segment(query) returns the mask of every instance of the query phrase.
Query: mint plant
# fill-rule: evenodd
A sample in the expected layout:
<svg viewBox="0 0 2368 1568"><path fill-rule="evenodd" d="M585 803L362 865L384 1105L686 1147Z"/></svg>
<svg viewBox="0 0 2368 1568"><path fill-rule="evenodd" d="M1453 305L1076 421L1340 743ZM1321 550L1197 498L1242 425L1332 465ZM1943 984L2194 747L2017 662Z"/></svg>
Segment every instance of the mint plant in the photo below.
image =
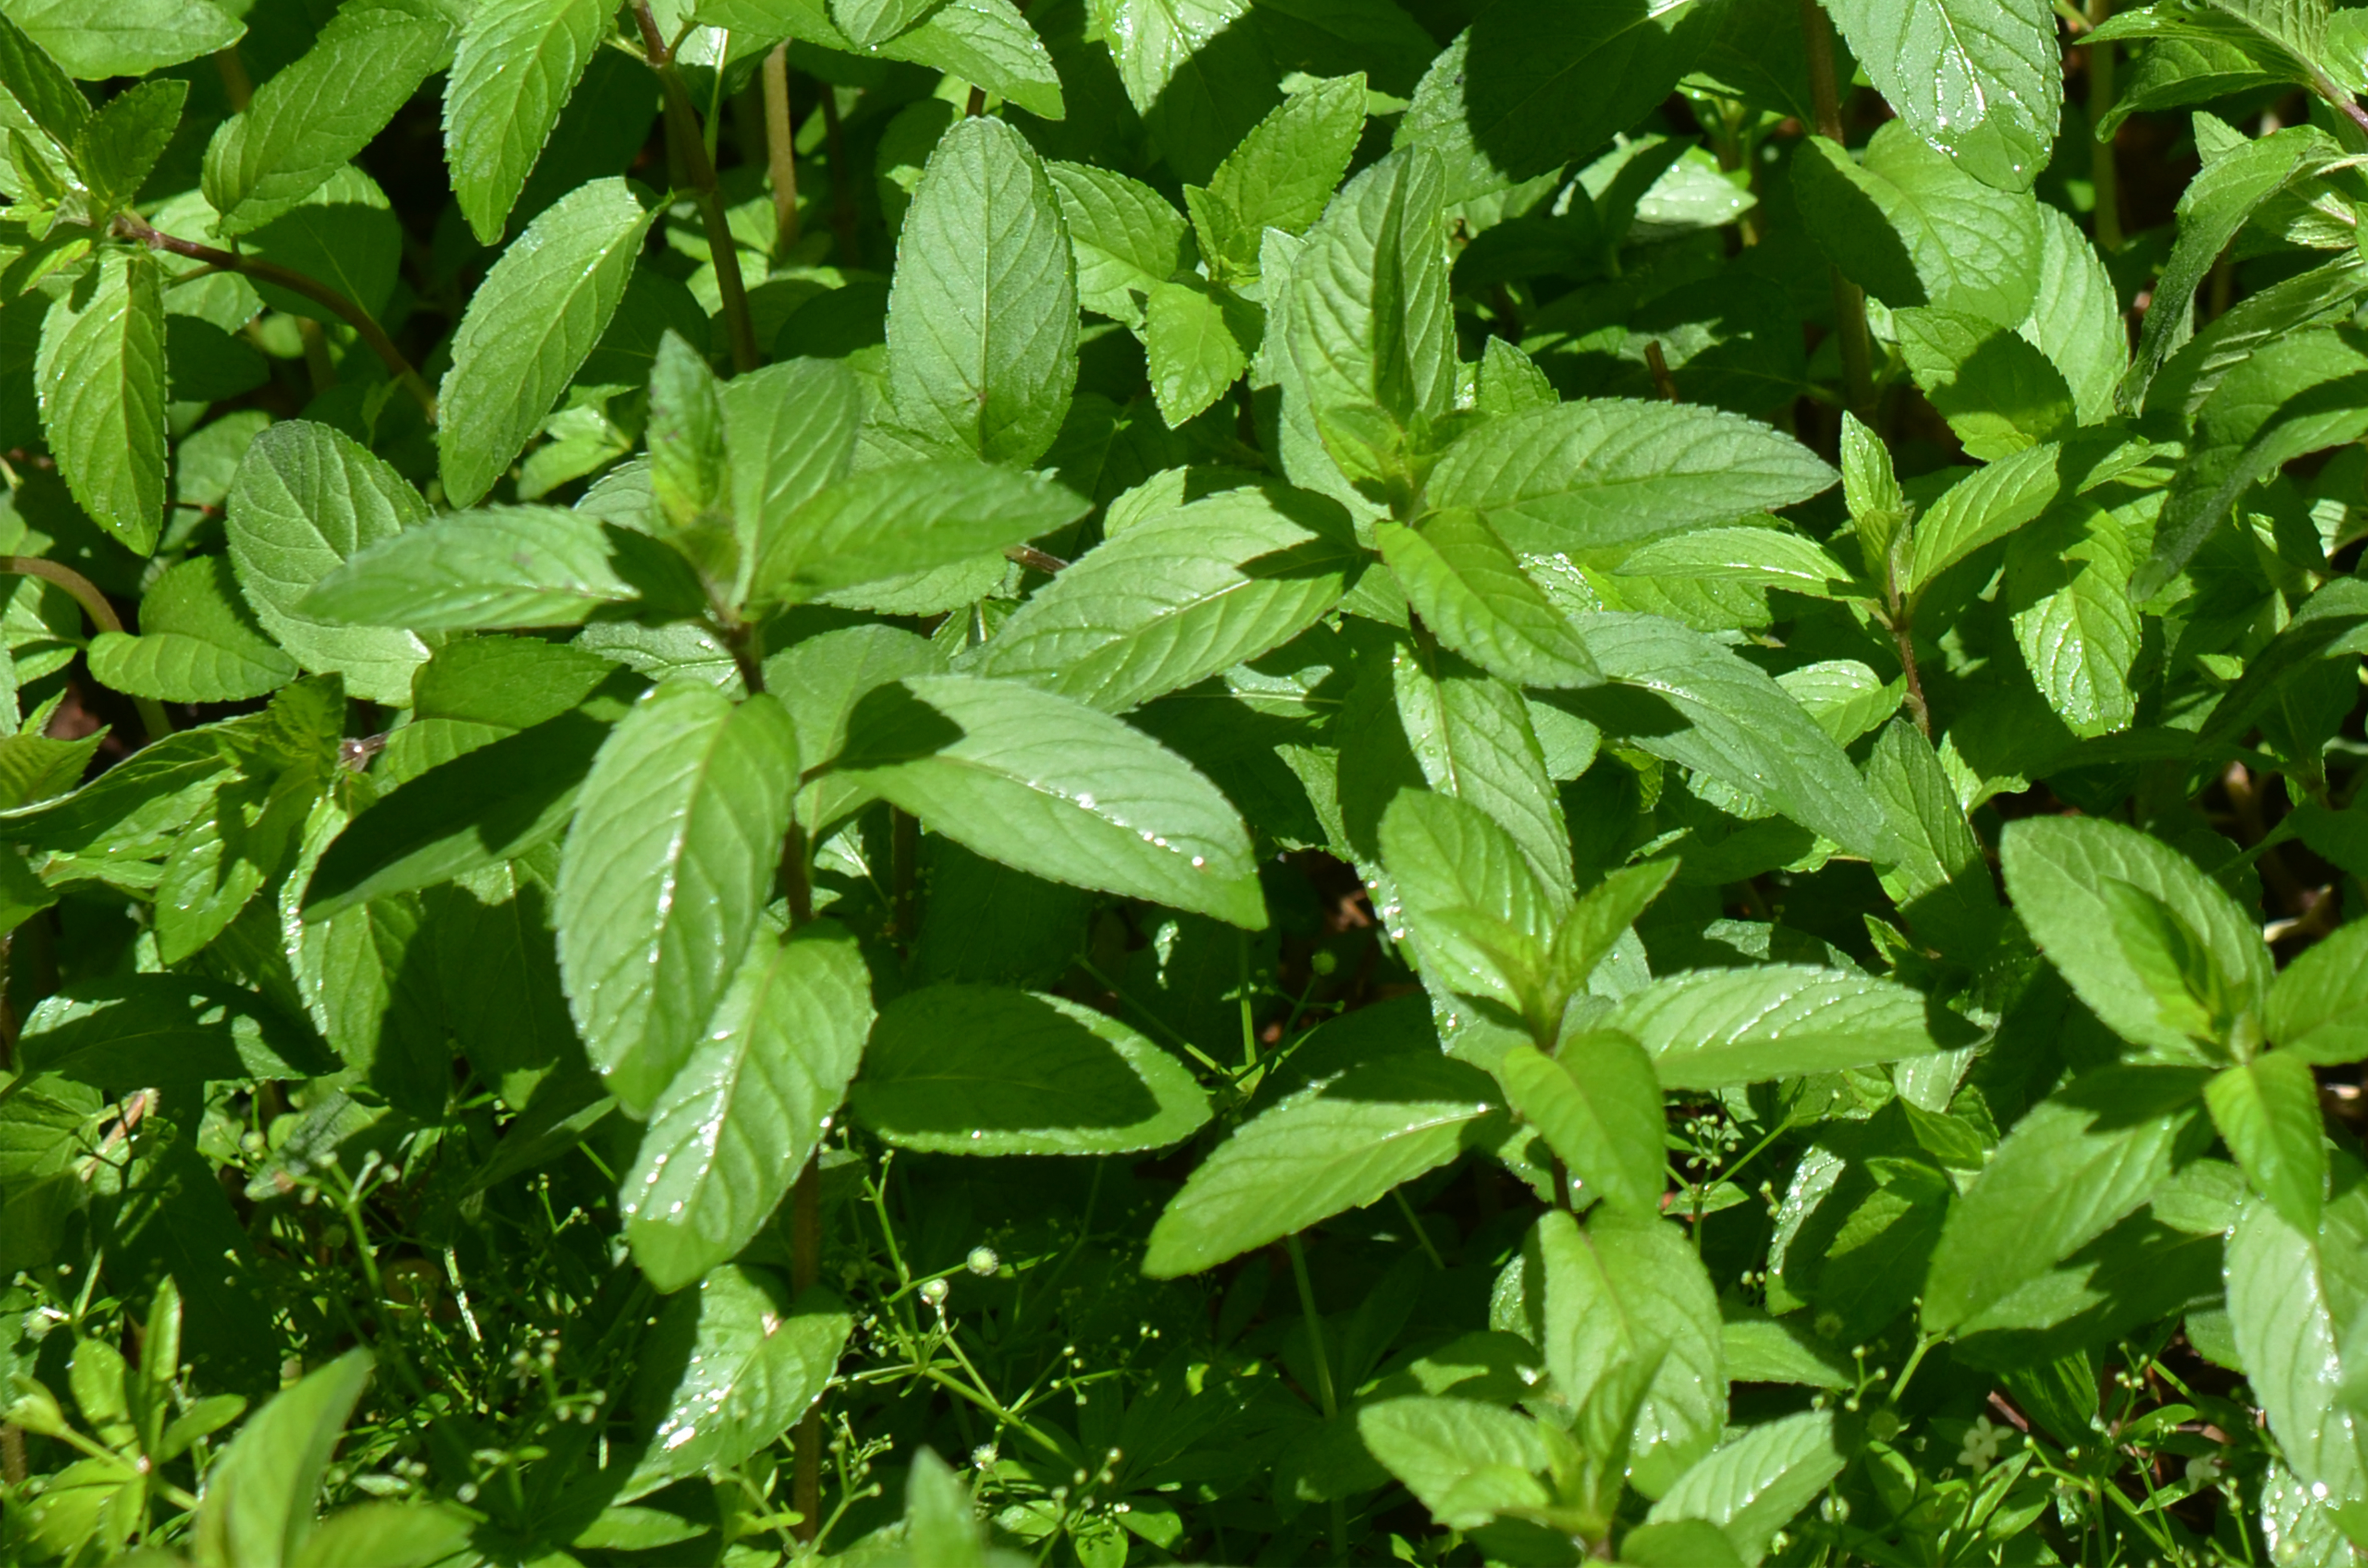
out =
<svg viewBox="0 0 2368 1568"><path fill-rule="evenodd" d="M2368 919L2363 543L2368 538L2368 10L2283 0L7 0L0 22L0 1558L233 1568L853 1563L2353 1564L2368 1553Z"/></svg>

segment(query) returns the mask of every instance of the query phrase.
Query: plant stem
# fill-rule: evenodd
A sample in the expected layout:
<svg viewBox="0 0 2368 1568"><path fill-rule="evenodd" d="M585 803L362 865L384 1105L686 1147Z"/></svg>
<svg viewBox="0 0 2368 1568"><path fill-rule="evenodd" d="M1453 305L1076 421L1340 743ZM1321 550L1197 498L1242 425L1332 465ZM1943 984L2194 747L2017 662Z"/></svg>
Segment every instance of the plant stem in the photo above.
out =
<svg viewBox="0 0 2368 1568"><path fill-rule="evenodd" d="M1284 1238L1309 1336L1320 1407L1328 1423L1338 1415L1337 1393L1327 1357L1322 1326L1301 1241L1296 1233ZM1331 1505L1330 1524L1335 1561L1344 1558L1346 1551L1346 1520L1344 1501L1335 1498Z"/></svg>
<svg viewBox="0 0 2368 1568"><path fill-rule="evenodd" d="M665 101L669 143L683 161L711 253L725 317L735 371L744 373L757 369L761 362L734 241L721 201L713 161L708 154L700 119L647 0L635 0L633 10L642 33L647 61L659 78Z"/></svg>
<svg viewBox="0 0 2368 1568"><path fill-rule="evenodd" d="M797 178L794 157L794 124L789 90L787 44L786 40L769 51L761 69L767 150L777 225L774 254L777 258L797 244L800 238Z"/></svg>
<svg viewBox="0 0 2368 1568"><path fill-rule="evenodd" d="M112 232L154 249L201 261L215 267L289 290L324 307L350 325L377 356L391 375L418 402L431 425L438 421L437 397L376 320L351 299L311 277L270 262L178 238L157 230L130 213L116 216Z"/></svg>
<svg viewBox="0 0 2368 1568"><path fill-rule="evenodd" d="M85 576L61 563L40 557L13 555L0 557L0 574L34 576L59 585L74 598L98 631L123 632L123 623L105 597ZM132 701L151 744L173 733L173 725L161 705L152 699L135 696Z"/></svg>
<svg viewBox="0 0 2368 1568"><path fill-rule="evenodd" d="M820 1270L821 1226L817 1152L808 1159L791 1191L792 1284L795 1294L801 1296L816 1283ZM820 1399L800 1420L795 1441L792 1506L801 1517L794 1528L800 1540L812 1544L819 1529L822 1437Z"/></svg>
<svg viewBox="0 0 2368 1568"><path fill-rule="evenodd" d="M1868 335L1863 290L1835 266L1828 268L1836 316L1836 328L1849 407L1862 420L1872 424L1873 398L1871 342ZM1817 133L1840 146L1846 144L1833 51L1831 25L1818 0L1800 0Z"/></svg>
<svg viewBox="0 0 2368 1568"><path fill-rule="evenodd" d="M2092 138L2092 181L2094 192L2094 236L2099 246L2109 253L2120 250L2125 242L2121 215L2115 137L2098 131ZM2100 125L2112 110L2116 93L2116 55L2113 42L2094 42L2088 46L2089 114L2092 129ZM2112 0L2087 0L2086 19L2091 31L2110 17Z"/></svg>

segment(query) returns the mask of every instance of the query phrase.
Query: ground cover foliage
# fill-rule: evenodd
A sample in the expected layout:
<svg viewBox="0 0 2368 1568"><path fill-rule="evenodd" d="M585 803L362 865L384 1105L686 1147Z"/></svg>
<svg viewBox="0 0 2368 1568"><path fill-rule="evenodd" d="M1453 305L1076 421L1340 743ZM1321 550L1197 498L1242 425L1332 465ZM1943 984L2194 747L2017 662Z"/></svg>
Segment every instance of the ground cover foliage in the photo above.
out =
<svg viewBox="0 0 2368 1568"><path fill-rule="evenodd" d="M2368 1544L2368 1178L2358 1142L2368 996L2362 654L2368 647L2368 12L2306 0L11 0L0 8L0 1559L283 1567L853 1563L2355 1564Z"/></svg>

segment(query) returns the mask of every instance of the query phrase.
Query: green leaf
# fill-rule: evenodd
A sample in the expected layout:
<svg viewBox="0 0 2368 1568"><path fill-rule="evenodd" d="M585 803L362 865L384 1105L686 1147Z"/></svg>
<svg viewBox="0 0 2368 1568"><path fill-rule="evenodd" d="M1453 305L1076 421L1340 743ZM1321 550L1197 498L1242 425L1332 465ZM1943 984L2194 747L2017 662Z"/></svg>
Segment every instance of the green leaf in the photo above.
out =
<svg viewBox="0 0 2368 1568"><path fill-rule="evenodd" d="M1446 200L1459 201L1547 173L1626 131L1672 92L1710 40L1718 7L1702 4L1569 6L1548 0L1507 0L1486 9L1429 66L1400 123L1397 143L1429 145L1441 156L1447 171Z"/></svg>
<svg viewBox="0 0 2368 1568"><path fill-rule="evenodd" d="M279 1568L294 1562L315 1526L314 1512L324 1471L344 1426L371 1372L372 1356L366 1348L351 1350L275 1395L250 1417L211 1468L196 1521L195 1558L200 1568Z"/></svg>
<svg viewBox="0 0 2368 1568"><path fill-rule="evenodd" d="M1673 1519L1639 1526L1622 1538L1619 1562L1633 1568L1737 1568L1748 1567L1726 1533L1702 1519Z"/></svg>
<svg viewBox="0 0 2368 1568"><path fill-rule="evenodd" d="M92 113L87 98L41 41L36 40L13 17L0 17L0 85L30 121L61 150L71 149Z"/></svg>
<svg viewBox="0 0 2368 1568"><path fill-rule="evenodd" d="M985 857L1050 880L1112 892L1260 930L1267 921L1247 834L1226 798L1183 760L1123 723L1062 697L1010 682L956 676L916 676L879 688L856 707L839 763L874 792Z"/></svg>
<svg viewBox="0 0 2368 1568"><path fill-rule="evenodd" d="M1187 181L1205 178L1275 100L1272 65L1256 38L1247 0L1094 0L1092 21L1109 46L1124 93L1173 170Z"/></svg>
<svg viewBox="0 0 2368 1568"><path fill-rule="evenodd" d="M832 21L860 51L868 51L909 29L936 7L938 0L829 0Z"/></svg>
<svg viewBox="0 0 2368 1568"><path fill-rule="evenodd" d="M937 985L908 993L885 1006L865 1051L864 1072L850 1094L854 1112L891 1144L935 1153L975 1154L1108 1154L1166 1148L1187 1138L1209 1119L1208 1099L1181 1062L1115 1018L1059 996L980 985Z"/></svg>
<svg viewBox="0 0 2368 1568"><path fill-rule="evenodd" d="M2242 144L2206 164L2181 193L2177 207L2179 234L2140 327L2138 349L2119 390L2123 408L2143 406L2153 377L2192 331L2194 296L2220 256L2261 205L2297 178L2315 173L2334 149L2325 134L2309 126L2295 126Z"/></svg>
<svg viewBox="0 0 2368 1568"><path fill-rule="evenodd" d="M2026 318L2038 294L2037 267L2044 246L2039 204L2029 196L1989 188L1922 141L1901 120L1881 126L1864 150L1862 164L1822 136L1805 139L1793 174L1794 199L1811 235L1845 275L1893 308L1928 304L1969 313L2011 328Z"/></svg>
<svg viewBox="0 0 2368 1568"><path fill-rule="evenodd" d="M1486 1074L1461 1062L1426 1052L1369 1061L1284 1097L1246 1123L1199 1164L1152 1229L1144 1272L1159 1279L1198 1272L1342 1212L1375 1202L1401 1184L1455 1159L1465 1148L1486 1146L1502 1131L1502 1111Z"/></svg>
<svg viewBox="0 0 2368 1568"><path fill-rule="evenodd" d="M458 1510L432 1503L364 1502L343 1507L322 1522L290 1562L290 1568L428 1568L462 1551L473 1528L472 1518Z"/></svg>
<svg viewBox="0 0 2368 1568"><path fill-rule="evenodd" d="M932 1568L1009 1568L1012 1555L989 1547L985 1521L980 1518L971 1491L932 1450L925 1447L916 1454L907 1479L904 1541L912 1557L929 1562Z"/></svg>
<svg viewBox="0 0 2368 1568"><path fill-rule="evenodd" d="M2071 489L2078 471L2078 460L2058 443L2048 443L2023 449L1958 480L1941 494L1914 527L1911 556L1902 574L1902 588L1912 602L1952 565L2031 523Z"/></svg>
<svg viewBox="0 0 2368 1568"><path fill-rule="evenodd" d="M2208 1141L2200 1099L2203 1075L2180 1068L2113 1066L2086 1074L2023 1115L1964 1195L1952 1203L1925 1281L1921 1321L1931 1332L1946 1332L1965 1324L2097 1237L2145 1202Z"/></svg>
<svg viewBox="0 0 2368 1568"><path fill-rule="evenodd" d="M1196 278L1157 283L1149 292L1144 315L1144 335L1154 396L1169 427L1178 427L1212 406L1242 374L1263 332L1263 316L1259 309L1215 284Z"/></svg>
<svg viewBox="0 0 2368 1568"><path fill-rule="evenodd" d="M465 15L445 93L443 121L453 190L463 215L482 244L499 243L507 217L614 14L601 0L478 0Z"/></svg>
<svg viewBox="0 0 2368 1568"><path fill-rule="evenodd" d="M1871 80L1909 129L1955 159L1959 167L1989 186L2010 191L2029 190L2049 161L2063 99L2061 48L2055 17L2042 0L1834 0L1828 8L1845 40Z"/></svg>
<svg viewBox="0 0 2368 1568"><path fill-rule="evenodd" d="M1888 822L1841 747L1771 678L1710 638L1656 616L1602 613L1585 618L1582 634L1609 684L1560 700L1611 734L1626 736L1641 749L1693 769L1760 801L1815 832L1872 858L1890 858Z"/></svg>
<svg viewBox="0 0 2368 1568"><path fill-rule="evenodd" d="M788 941L757 938L690 1056L655 1100L637 1155L621 1181L620 1198L624 1233L645 1277L663 1293L678 1290L739 1253L761 1230L815 1153L859 1064L872 1018L869 975L855 940L833 922L803 926Z"/></svg>
<svg viewBox="0 0 2368 1568"><path fill-rule="evenodd" d="M2127 587L2135 563L2122 522L2115 515L2083 498L2056 517L2014 534L2009 544L2007 597L2018 646L2041 694L2076 735L2089 737L2125 730L2135 721L2137 705L2129 676L2139 653L2143 626Z"/></svg>
<svg viewBox="0 0 2368 1568"><path fill-rule="evenodd" d="M959 456L866 470L829 485L788 515L762 523L749 597L756 602L798 601L835 590L956 565L1046 534L1073 521L1089 508L1087 501L1051 481Z"/></svg>
<svg viewBox="0 0 2368 1568"><path fill-rule="evenodd" d="M1590 400L1491 421L1455 442L1432 473L1426 496L1433 508L1465 507L1480 511L1516 551L1530 553L1595 550L1685 530L1804 501L1835 484L1837 474L1799 443L1758 422L1711 409L1622 400Z"/></svg>
<svg viewBox="0 0 2368 1568"><path fill-rule="evenodd" d="M578 625L604 608L637 600L666 547L581 512L543 506L484 507L445 516L361 551L318 583L297 604L298 612L320 621L418 631Z"/></svg>
<svg viewBox="0 0 2368 1568"><path fill-rule="evenodd" d="M107 217L131 203L163 155L179 124L188 87L185 82L166 79L142 83L110 98L77 134L74 146L74 162L88 189L91 210L95 216Z"/></svg>
<svg viewBox="0 0 2368 1568"><path fill-rule="evenodd" d="M2076 417L2071 392L2062 373L2026 338L1979 315L1930 307L1916 307L1894 312L1902 355L1914 380L1962 440L1967 455L1987 462L2067 434Z"/></svg>
<svg viewBox="0 0 2368 1568"><path fill-rule="evenodd" d="M1564 1399L1577 1409L1628 1369L1658 1363L1630 1433L1630 1478L1645 1496L1659 1496L1714 1446L1725 1424L1727 1386L1715 1295L1700 1259L1677 1227L1653 1217L1597 1210L1582 1228L1566 1211L1549 1211L1536 1226L1543 1265L1544 1358Z"/></svg>
<svg viewBox="0 0 2368 1568"><path fill-rule="evenodd" d="M409 631L326 625L296 609L308 592L352 557L427 520L429 509L418 494L394 469L336 429L307 421L288 421L266 427L248 446L228 496L226 526L231 558L241 587L264 631L308 671L340 674L351 696L400 708L410 701L413 673L427 659L427 645Z"/></svg>
<svg viewBox="0 0 2368 1568"><path fill-rule="evenodd" d="M1520 560L1483 517L1469 510L1435 511L1414 528L1394 524L1376 526L1376 538L1383 556L1426 627L1441 643L1509 683L1531 687L1566 688L1599 684L1602 677L1577 629L1524 571Z"/></svg>
<svg viewBox="0 0 2368 1568"><path fill-rule="evenodd" d="M1527 706L1518 689L1456 657L1405 640L1392 649L1390 695L1406 750L1429 789L1479 809L1509 835L1535 876L1558 896L1566 892L1571 878L1571 839ZM1386 810L1387 796L1375 802Z"/></svg>
<svg viewBox="0 0 2368 1568"><path fill-rule="evenodd" d="M2283 1456L2317 1496L2321 1486L2337 1505L2368 1500L2368 1453L2363 1453L2356 1417L2347 1406L2346 1384L2357 1385L2361 1349L2352 1332L2368 1294L2360 1261L2368 1256L2368 1225L2362 1211L2368 1189L2351 1165L2316 1232L2296 1231L2270 1203L2248 1202L2228 1239L2225 1266L2229 1316L2247 1376Z"/></svg>
<svg viewBox="0 0 2368 1568"><path fill-rule="evenodd" d="M739 376L721 388L725 448L730 467L729 503L740 540L742 559L754 570L768 520L786 517L827 486L848 476L864 403L860 381L844 361L803 358Z"/></svg>
<svg viewBox="0 0 2368 1568"><path fill-rule="evenodd" d="M944 652L937 645L911 632L883 624L846 627L806 638L767 660L764 672L767 689L777 694L798 731L801 757L809 772L837 758L846 741L850 719L859 702L876 688L908 676L945 674ZM827 771L806 787L800 815L817 842L825 826L871 797L852 778Z"/></svg>
<svg viewBox="0 0 2368 1568"><path fill-rule="evenodd" d="M1580 898L1554 936L1549 957L1554 983L1565 996L1575 996L1586 990L1596 971L1611 956L1624 936L1668 885L1679 868L1676 860L1662 859L1615 869Z"/></svg>
<svg viewBox="0 0 2368 1568"><path fill-rule="evenodd" d="M2099 423L2112 414L2114 392L2129 363L2129 341L2115 288L2099 255L2072 217L2054 206L2041 204L2042 239L2037 292L2029 315L2018 329L2062 374L2073 396L2079 423Z"/></svg>
<svg viewBox="0 0 2368 1568"><path fill-rule="evenodd" d="M297 676L298 665L263 635L239 598L229 559L218 555L188 559L160 574L141 599L141 634L100 633L87 651L94 676L111 688L169 702L218 702L259 698Z"/></svg>
<svg viewBox="0 0 2368 1568"><path fill-rule="evenodd" d="M1015 129L989 116L959 120L936 145L903 222L887 320L888 384L898 419L925 440L997 462L1030 465L1050 448L1067 411L1076 375L1077 292L1071 248L1053 187L1036 156Z"/></svg>
<svg viewBox="0 0 2368 1568"><path fill-rule="evenodd" d="M246 28L208 0L19 0L11 6L11 18L74 78L90 81L148 74L227 48L241 40Z"/></svg>
<svg viewBox="0 0 2368 1568"><path fill-rule="evenodd" d="M1144 325L1144 302L1155 289L1190 268L1191 256L1187 221L1156 190L1118 173L1080 164L1048 161L1043 166L1062 210L1073 249L1079 306L1135 327Z"/></svg>
<svg viewBox="0 0 2368 1568"><path fill-rule="evenodd" d="M1866 590L1849 568L1816 540L1777 528L1746 527L1701 528L1652 540L1623 557L1617 570L1619 575L1734 582L1783 588L1813 597L1862 597Z"/></svg>
<svg viewBox="0 0 2368 1568"><path fill-rule="evenodd" d="M343 6L316 36L310 50L258 85L245 110L221 124L207 149L203 171L203 192L228 235L249 232L294 206L361 153L430 74L449 63L456 36L453 19L435 0L382 0Z"/></svg>
<svg viewBox="0 0 2368 1568"><path fill-rule="evenodd" d="M44 432L74 499L106 531L141 556L153 551L163 519L166 483L165 314L157 265L144 254L108 252L98 259L45 314L34 369Z"/></svg>
<svg viewBox="0 0 2368 1568"><path fill-rule="evenodd" d="M1445 414L1454 391L1454 342L1448 296L1449 271L1439 164L1420 150L1400 150L1350 179L1311 230L1291 276L1292 306L1284 319L1285 347L1328 451L1351 478L1386 478L1388 469L1375 465L1367 410L1406 430Z"/></svg>
<svg viewBox="0 0 2368 1568"><path fill-rule="evenodd" d="M1448 1529L1479 1529L1503 1513L1521 1514L1547 1509L1554 1498L1538 1474L1549 1469L1550 1454L1535 1421L1522 1415L1473 1400L1445 1397L1404 1397L1361 1405L1356 1412L1357 1432L1368 1449Z"/></svg>
<svg viewBox="0 0 2368 1568"><path fill-rule="evenodd" d="M646 437L653 494L663 519L677 530L688 528L708 514L722 510L730 503L720 383L706 362L680 335L669 328L660 337L649 387L650 411Z"/></svg>
<svg viewBox="0 0 2368 1568"><path fill-rule="evenodd" d="M1043 119L1059 120L1065 115L1062 84L1050 53L1037 33L1010 0L949 0L910 30L876 47L873 52L881 58L910 62L945 72L1005 98L1010 104Z"/></svg>
<svg viewBox="0 0 2368 1568"><path fill-rule="evenodd" d="M2307 1062L2336 1064L2368 1059L2368 921L2350 923L2303 953L2279 973L2269 993L2264 1018L2265 1033L2284 1051Z"/></svg>
<svg viewBox="0 0 2368 1568"><path fill-rule="evenodd" d="M1666 1088L1706 1090L1868 1065L1974 1043L1975 1030L1926 998L1896 983L1845 971L1793 964L1769 964L1742 969L1703 971L1665 977L1622 999L1603 1019L1603 1027L1623 1031L1644 1044Z"/></svg>
<svg viewBox="0 0 2368 1568"><path fill-rule="evenodd" d="M1664 1108L1652 1061L1634 1040L1611 1031L1587 1031L1564 1040L1551 1058L1531 1046L1515 1046L1495 1069L1511 1108L1534 1126L1584 1189L1616 1209L1656 1213L1664 1189Z"/></svg>
<svg viewBox="0 0 2368 1568"><path fill-rule="evenodd" d="M2223 1070L2205 1086L2204 1097L2215 1127L2251 1184L2289 1224L2303 1234L2317 1234L2328 1175L2317 1083L2304 1059L2283 1052L2272 1052Z"/></svg>
<svg viewBox="0 0 2368 1568"><path fill-rule="evenodd" d="M623 178L606 178L581 185L545 209L495 263L470 300L452 344L452 362L442 381L438 436L444 484L451 504L467 506L483 497L536 432L601 336L623 295L654 211Z"/></svg>
<svg viewBox="0 0 2368 1568"><path fill-rule="evenodd" d="M1697 1518L1720 1527L1746 1562L1758 1562L1776 1533L1819 1497L1845 1467L1850 1458L1831 1411L1806 1411L1770 1421L1722 1443L1686 1471L1647 1513L1648 1525Z"/></svg>
<svg viewBox="0 0 2368 1568"><path fill-rule="evenodd" d="M2254 922L2219 885L2180 852L2137 830L2097 818L2032 818L2009 824L2002 839L2001 858L2009 895L2032 937L2098 1019L2131 1041L2192 1059L2193 1048L2185 1031L2165 1019L2146 950L2134 933L2117 922L2105 889L2109 882L2124 883L2163 904L2202 944L2237 1010L2260 1014L2271 977L2270 956Z"/></svg>
<svg viewBox="0 0 2368 1568"><path fill-rule="evenodd" d="M648 1446L618 1496L620 1501L644 1495L669 1481L708 1470L727 1471L779 1437L821 1396L850 1335L853 1320L837 1296L824 1287L812 1288L792 1301L779 1276L760 1268L725 1266L668 1301L654 1331L643 1341L631 1408L655 1415Z"/></svg>
<svg viewBox="0 0 2368 1568"><path fill-rule="evenodd" d="M1893 721L1876 740L1867 766L1867 782L1890 824L1896 853L1878 867L1886 889L1907 919L1911 930L1928 945L1956 955L1969 955L1985 947L1998 926L1998 897L1982 848L1930 743L1904 721Z"/></svg>
<svg viewBox="0 0 2368 1568"><path fill-rule="evenodd" d="M798 775L797 737L779 704L762 695L736 705L702 681L677 677L655 687L610 733L584 784L564 846L554 908L564 976L588 1056L629 1114L645 1114L694 1052L753 938L771 893Z"/></svg>
<svg viewBox="0 0 2368 1568"><path fill-rule="evenodd" d="M317 187L247 235L245 249L260 259L324 282L372 314L384 312L398 280L403 246L403 228L382 189L362 170L349 165L332 172ZM256 294L271 308L337 326L341 320L327 307L284 288L266 282L256 284Z"/></svg>
<svg viewBox="0 0 2368 1568"><path fill-rule="evenodd" d="M21 1042L21 1071L48 1072L108 1089L126 1089L162 1080L298 1079L334 1066L309 1033L277 1015L250 993L176 975L153 974L80 982L48 997L28 1016Z"/></svg>
<svg viewBox="0 0 2368 1568"><path fill-rule="evenodd" d="M1108 712L1121 712L1269 652L1301 633L1333 608L1360 558L1345 515L1326 498L1278 484L1224 492L1131 526L1079 558L1032 596L973 656L969 668L981 676L1025 681Z"/></svg>
<svg viewBox="0 0 2368 1568"><path fill-rule="evenodd" d="M1451 795L1405 789L1391 801L1381 818L1378 845L1425 972L1452 992L1493 1001L1548 1036L1559 1020L1545 1008L1546 943L1569 909L1568 879L1543 880L1505 828L1474 804Z"/></svg>
<svg viewBox="0 0 2368 1568"><path fill-rule="evenodd" d="M1225 158L1201 190L1186 190L1201 253L1230 276L1257 276L1263 231L1270 227L1296 236L1309 229L1321 216L1349 166L1365 126L1368 92L1362 73L1314 83L1292 95L1263 119Z"/></svg>

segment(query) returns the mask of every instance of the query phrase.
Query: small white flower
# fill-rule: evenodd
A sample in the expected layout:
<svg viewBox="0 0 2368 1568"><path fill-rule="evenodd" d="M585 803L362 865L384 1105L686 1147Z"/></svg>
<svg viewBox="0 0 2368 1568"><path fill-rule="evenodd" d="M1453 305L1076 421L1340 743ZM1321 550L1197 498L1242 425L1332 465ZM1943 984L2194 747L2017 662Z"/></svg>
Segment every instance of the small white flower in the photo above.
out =
<svg viewBox="0 0 2368 1568"><path fill-rule="evenodd" d="M997 1463L998 1452L995 1444L981 1444L972 1450L971 1459L973 1467L981 1471L990 1470Z"/></svg>
<svg viewBox="0 0 2368 1568"><path fill-rule="evenodd" d="M2186 1478L2191 1484L2200 1489L2216 1483L2224 1472L2224 1466L2217 1453L2196 1457L2190 1460L2185 1468Z"/></svg>
<svg viewBox="0 0 2368 1568"><path fill-rule="evenodd" d="M1970 1468L1977 1474L1985 1471L1996 1459L2004 1430L1991 1423L1985 1415L1968 1430L1957 1460L1958 1464Z"/></svg>
<svg viewBox="0 0 2368 1568"><path fill-rule="evenodd" d="M982 1277L993 1277L1000 1268L1000 1260L996 1252L989 1246L980 1245L971 1250L966 1260L966 1267L975 1275Z"/></svg>
<svg viewBox="0 0 2368 1568"><path fill-rule="evenodd" d="M950 1287L944 1278L933 1278L921 1285L918 1292L923 1301L933 1308L941 1307L949 1295Z"/></svg>

